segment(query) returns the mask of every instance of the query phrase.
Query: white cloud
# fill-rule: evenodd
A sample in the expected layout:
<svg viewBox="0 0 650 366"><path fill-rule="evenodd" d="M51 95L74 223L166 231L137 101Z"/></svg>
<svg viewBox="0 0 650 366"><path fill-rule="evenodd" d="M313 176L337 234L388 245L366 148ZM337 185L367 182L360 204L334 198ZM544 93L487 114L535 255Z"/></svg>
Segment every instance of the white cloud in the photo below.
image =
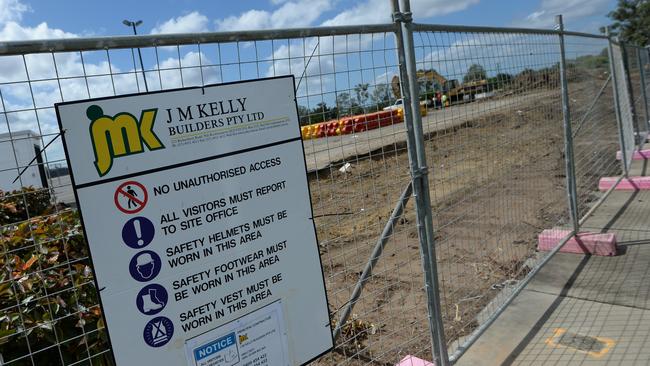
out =
<svg viewBox="0 0 650 366"><path fill-rule="evenodd" d="M19 56L10 56L0 57L0 83L12 82L2 86L2 100L6 114L2 114L6 119L0 120L0 133L7 132L10 127L12 131L31 130L44 135L44 145L58 132L58 125L52 104L65 100L75 100L87 98L92 97L112 94L113 90L110 77L101 77L83 78L83 67L78 53L56 53L56 69L53 55L48 53ZM22 13L30 9L17 1L0 1L0 39L8 41L43 39L70 38L77 37L77 34L54 28L43 22L35 26L21 25ZM87 62L83 65L87 74L105 73L109 70L107 61ZM59 142L49 146L46 152L49 161L58 160L64 158L62 146ZM58 71L58 76L77 76L77 78L65 79L58 81L52 79L56 77ZM113 72L120 72L117 67L113 65ZM28 74L32 83L27 84ZM132 78L131 84L135 84L135 78ZM36 111L32 108L43 108ZM41 81L33 80L50 79Z"/></svg>
<svg viewBox="0 0 650 366"><path fill-rule="evenodd" d="M77 52L51 54L47 53L0 57L0 83L12 83L1 85L4 111L0 103L0 112L0 133L27 129L51 135L44 138L46 143L58 130L53 104L63 100L68 101L138 92L144 91L142 72L134 70L127 53L111 52L110 64L101 52L88 52L82 63L81 55ZM182 52L180 61L177 56L161 60L160 71L147 71L146 78L150 90L155 90L194 85L209 84L219 82L220 76L216 67L199 68L200 61L204 64L214 63L203 53L190 51ZM16 2L0 0L0 39L8 41L34 39L70 38L79 35L56 28L52 28L44 22L32 27L21 23L21 14L29 9ZM209 22L207 18L199 13L195 12L169 20L155 28L160 32L183 32L207 30ZM59 142L50 146L47 151L49 161L63 159L63 150ZM148 69L158 69L158 65L144 65ZM7 9L14 9L11 16L7 15ZM55 80L57 74L64 79ZM120 61L127 66L119 67ZM182 65L182 71L178 69Z"/></svg>
<svg viewBox="0 0 650 366"><path fill-rule="evenodd" d="M50 28L45 22L41 23L34 27L24 26L14 21L9 21L0 27L0 38L7 41L62 38L73 38L78 36L76 34L67 32L56 28ZM8 57L0 57L0 82L21 81L26 80L27 76L21 56L10 56ZM54 77L55 73L53 65L52 56L47 54L41 54L39 55L30 55L26 56L26 61L29 68L29 75L31 79L47 77ZM64 54L57 56L57 66L69 65L70 59L70 55Z"/></svg>
<svg viewBox="0 0 650 366"><path fill-rule="evenodd" d="M60 29L54 28L50 28L45 22L41 23L34 27L23 26L13 21L9 21L0 28L0 39L7 41L37 39L68 38L77 37L77 34L66 32Z"/></svg>
<svg viewBox="0 0 650 366"><path fill-rule="evenodd" d="M162 88L165 89L204 85L216 83L220 81L218 73L216 69L212 67L205 67L202 69L198 67L199 65L212 64L213 62L204 52L188 51L180 60L176 57L170 57L160 62L160 68L156 64L153 69L160 69L160 80L156 77L154 81L150 72L147 76L148 84L160 86L162 80Z"/></svg>
<svg viewBox="0 0 650 366"><path fill-rule="evenodd" d="M255 9L249 10L237 16L232 16L222 19L216 21L217 29L221 31L248 30L279 28L291 28L307 26L313 24L325 12L331 9L332 5L329 0L297 0L293 1L273 1L273 5L282 5L273 11L259 10Z"/></svg>
<svg viewBox="0 0 650 366"><path fill-rule="evenodd" d="M473 5L478 4L481 0L457 0L453 1L439 0L413 0L411 3L411 8L414 18L419 19L428 18L434 16L440 16L464 10Z"/></svg>
<svg viewBox="0 0 650 366"><path fill-rule="evenodd" d="M252 9L235 16L231 16L216 21L217 29L221 31L247 30L300 27L312 25L333 8L334 1L328 0L270 0L271 4L279 7L272 11ZM349 8L322 22L321 25L327 26L361 24L372 24L390 22L392 12L389 0L363 0L355 3ZM420 19L443 15L463 10L477 3L481 0L457 0L453 1L439 0L413 0L411 8L415 18Z"/></svg>
<svg viewBox="0 0 650 366"><path fill-rule="evenodd" d="M334 17L323 22L322 25L327 26L361 24L384 23L390 21L391 10L389 1L377 0L368 0L338 14Z"/></svg>
<svg viewBox="0 0 650 366"><path fill-rule="evenodd" d="M324 21L322 25L328 26L362 24L370 24L390 22L392 9L389 1L385 0L368 0L338 14L334 17ZM457 0L453 1L439 0L413 0L411 3L411 10L415 19L421 19L443 15L463 10L472 5L479 3L480 0Z"/></svg>
<svg viewBox="0 0 650 366"><path fill-rule="evenodd" d="M157 26L152 29L151 33L154 34L177 33L181 33L204 32L208 30L208 18L204 15L196 11L174 18L172 18Z"/></svg>
<svg viewBox="0 0 650 366"><path fill-rule="evenodd" d="M221 31L252 30L270 28L270 12L261 10L252 9L243 13L238 16L232 16L216 21L217 29Z"/></svg>
<svg viewBox="0 0 650 366"><path fill-rule="evenodd" d="M550 52L548 45L543 42L537 43L524 36L513 34L506 34L500 35L499 44L495 46L493 36L480 34L462 33L452 41L445 40L433 37L432 42L425 47L433 50L421 59L417 60L418 68L427 69L433 69L448 79L456 79L461 80L471 64L477 63L484 67L490 76L502 71L512 73L519 69L527 67L545 67L536 52ZM499 57L494 57L495 52Z"/></svg>
<svg viewBox="0 0 650 366"><path fill-rule="evenodd" d="M0 0L0 24L6 23L10 21L21 21L23 13L31 10L29 6L22 3L18 0Z"/></svg>
<svg viewBox="0 0 650 366"><path fill-rule="evenodd" d="M551 28L555 23L555 16L561 14L563 17L565 24L569 24L578 20L592 16L605 14L610 5L610 0L542 0L540 6L533 12L528 15L525 19L516 21L514 25L524 26L534 28Z"/></svg>

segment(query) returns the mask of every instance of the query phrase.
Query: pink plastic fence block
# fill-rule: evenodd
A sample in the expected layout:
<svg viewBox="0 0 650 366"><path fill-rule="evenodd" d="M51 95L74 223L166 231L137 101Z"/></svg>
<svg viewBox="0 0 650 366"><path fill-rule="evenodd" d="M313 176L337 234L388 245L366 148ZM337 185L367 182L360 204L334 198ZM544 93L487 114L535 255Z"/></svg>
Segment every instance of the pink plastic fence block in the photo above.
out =
<svg viewBox="0 0 650 366"><path fill-rule="evenodd" d="M416 357L414 356L408 355L405 357L397 364L394 366L435 366L435 364L428 361L423 360Z"/></svg>
<svg viewBox="0 0 650 366"><path fill-rule="evenodd" d="M650 159L650 149L646 149L644 150L636 151L633 153L632 160L641 160ZM622 159L622 155L621 151L617 151L616 156L617 161Z"/></svg>
<svg viewBox="0 0 650 366"><path fill-rule="evenodd" d="M596 233L582 232L570 239L560 250L560 252L568 253L589 254L604 256L611 256L616 255L616 238L614 233ZM571 232L568 230L551 230L547 229L538 235L538 250L543 251L549 251L556 247L560 241Z"/></svg>
<svg viewBox="0 0 650 366"><path fill-rule="evenodd" d="M616 186L616 190L630 191L631 190L650 190L650 176L645 176L641 177L635 177L623 178L620 183ZM599 191L606 191L611 188L618 179L617 177L602 177L599 182Z"/></svg>

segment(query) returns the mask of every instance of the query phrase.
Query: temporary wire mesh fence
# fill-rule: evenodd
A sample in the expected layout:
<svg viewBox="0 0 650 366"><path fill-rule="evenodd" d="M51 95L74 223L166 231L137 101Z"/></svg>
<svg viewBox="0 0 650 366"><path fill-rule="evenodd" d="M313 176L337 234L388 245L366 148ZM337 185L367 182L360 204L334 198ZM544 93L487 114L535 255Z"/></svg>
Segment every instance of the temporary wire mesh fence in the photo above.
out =
<svg viewBox="0 0 650 366"><path fill-rule="evenodd" d="M635 130L635 123L633 109L634 104L631 98L629 81L626 70L625 61L623 57L623 50L620 44L612 42L611 46L612 56L612 75L614 83L615 92L618 96L618 114L621 131L620 132L624 149L622 149L622 156L627 173L631 164L633 153L636 147Z"/></svg>
<svg viewBox="0 0 650 366"><path fill-rule="evenodd" d="M402 97L394 24L361 27L321 28L259 32L122 38L105 40L65 40L28 46L13 44L0 46L0 137L2 190L0 218L2 246L0 283L0 362L4 365L42 365L111 364L111 358L87 251L78 220L53 106L56 102L292 74L296 77L298 110L303 132L306 160L332 321L338 335L334 352L319 359L315 364L330 365L394 364L407 354L428 358L432 351L416 218L412 201L404 113L391 105ZM546 228L561 238L568 226L559 68L558 34L546 31L446 31L421 24L414 44L426 142L434 220L445 335L452 350L505 303L515 284L540 262L534 251L538 234ZM576 147L575 155L581 208L593 201L597 176L618 173L614 157L617 128L610 88L608 84L607 59L601 52L607 42L577 37L567 40L568 77ZM369 116L386 108L391 109L370 128ZM41 159L29 165L35 147L45 148ZM141 47L145 70L141 69L134 48ZM620 76L614 85L624 94L625 79ZM615 63L623 61L617 48ZM598 102L587 108L596 93ZM604 144L590 144L596 138Z"/></svg>
<svg viewBox="0 0 650 366"><path fill-rule="evenodd" d="M632 102L634 114L634 126L635 136L639 136L636 140L636 147L641 149L643 140L641 137L647 135L647 126L644 122L646 118L643 96L641 73L641 65L639 61L639 52L640 48L629 45L625 46L625 53L627 70L626 74L629 80L630 96L632 98Z"/></svg>
<svg viewBox="0 0 650 366"><path fill-rule="evenodd" d="M416 33L416 53L419 59L418 68L431 73L445 75L447 81L422 78L421 89L424 95L436 97L437 92L449 93L450 107L445 103L427 116L426 131L429 137L429 160L432 169L431 182L438 253L437 264L441 279L440 288L447 341L452 349L457 348L467 336L499 307L514 284L525 275L532 266L530 259L535 254L536 236L542 229L552 229L567 222L564 173L562 115L558 66L559 52L557 35L512 33L482 33L431 31Z"/></svg>
<svg viewBox="0 0 650 366"><path fill-rule="evenodd" d="M645 86L645 67L647 67L647 49L633 46L627 46L626 50L628 61L628 72L631 82L632 92L634 99L635 116L636 118L635 130L640 137L647 136L648 132L648 126L647 122L648 118L647 101L647 90L644 90ZM642 138L638 138L638 148L642 148L644 142ZM645 53L646 57L642 57Z"/></svg>
<svg viewBox="0 0 650 366"><path fill-rule="evenodd" d="M295 74L300 122L307 125L380 111L396 100L390 86L392 76L397 74L397 58L392 24L382 32L355 33L341 32L337 35L309 36L283 38L281 33L243 42L191 42L169 46L146 44L141 48L145 70L141 70L133 49L106 49L2 56L0 64L14 72L3 74L0 84L4 140L13 161L1 166L9 183L29 164L18 144L27 140L32 157L35 144L41 147L53 142L43 153L43 162L34 164L11 188L35 185L36 189L3 193L3 212L18 211L3 218L2 327L0 350L5 365L110 363L109 349L87 255L74 206L53 108L55 102L291 74ZM304 142L314 209L334 328L372 252L396 202L403 196L406 213L395 222L388 244L346 322L341 328L334 353L317 362L323 364L361 364L369 362L393 362L406 351L426 357L431 353L418 242L412 205L406 203L410 195L410 180L404 123L398 113L389 112L380 129L309 139ZM23 179L38 175L36 169L45 169L45 185ZM35 131L23 137L22 131Z"/></svg>
<svg viewBox="0 0 650 366"><path fill-rule="evenodd" d="M639 56L640 63L641 77L643 81L642 85L645 87L645 91L644 116L645 127L647 131L650 131L650 104L648 100L650 93L650 56L648 48L639 48L638 52Z"/></svg>
<svg viewBox="0 0 650 366"><path fill-rule="evenodd" d="M618 130L611 84L612 84L607 51L607 40L565 36L568 84L573 138L575 172L577 190L578 216L583 217L591 207L592 203L601 197L598 188L600 178L621 176L620 162L616 158L616 153L619 149Z"/></svg>

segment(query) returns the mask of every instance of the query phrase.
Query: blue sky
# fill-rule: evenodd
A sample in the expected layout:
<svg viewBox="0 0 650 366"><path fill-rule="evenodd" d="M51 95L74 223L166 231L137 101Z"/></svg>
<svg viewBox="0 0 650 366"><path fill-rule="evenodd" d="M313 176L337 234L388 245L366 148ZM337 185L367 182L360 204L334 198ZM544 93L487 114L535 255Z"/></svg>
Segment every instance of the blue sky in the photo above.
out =
<svg viewBox="0 0 650 366"><path fill-rule="evenodd" d="M139 34L174 33L381 23L390 21L389 0L278 0L232 1L164 0L154 1L0 0L0 41L91 36L127 35L132 31L122 24L122 19L143 20ZM341 92L355 96L354 86L367 82L370 95L380 84L388 84L398 70L392 35L327 37L290 40L212 44L197 46L142 48L149 91L278 75L294 74L298 80L304 69L306 76L297 91L298 103L311 109L321 102L333 106ZM0 57L0 132L30 130L43 134L43 146L59 132L53 105L57 102L144 91L142 72L129 49L91 52ZM552 28L555 14L564 14L567 29L594 33L608 21L606 14L615 7L615 0L450 0L411 0L415 21L423 23ZM498 72L517 73L524 69L547 67L557 62L556 40L549 38L493 35L430 33L416 36L416 56L419 68L434 68L449 79L461 79L471 63L481 63L492 77ZM602 41L567 40L569 53L574 56L598 53L605 45ZM59 140L49 148L48 160L63 160L63 150ZM316 55L310 63L305 63L313 49Z"/></svg>
<svg viewBox="0 0 650 366"><path fill-rule="evenodd" d="M265 0L223 1L178 0L138 1L115 0L111 1L52 0L0 0L0 17L15 21L23 27L35 27L43 23L53 30L59 30L78 35L116 35L128 33L128 29L121 23L124 18L144 20L141 28L142 33L161 32L177 32L252 29L330 24L375 23L389 20L389 0L362 0L358 1L324 0ZM554 14L564 13L568 29L580 31L596 31L599 26L607 23L606 13L615 7L615 0L455 0L448 1L433 0L412 0L416 21L443 24L546 27L552 26ZM1 36L1 40L11 40Z"/></svg>

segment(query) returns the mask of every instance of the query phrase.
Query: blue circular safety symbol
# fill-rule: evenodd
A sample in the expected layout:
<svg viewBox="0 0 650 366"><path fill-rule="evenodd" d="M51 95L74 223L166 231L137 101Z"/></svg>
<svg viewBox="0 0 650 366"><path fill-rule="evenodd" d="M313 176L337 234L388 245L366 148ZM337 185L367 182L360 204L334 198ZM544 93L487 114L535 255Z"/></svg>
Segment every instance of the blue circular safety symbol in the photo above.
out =
<svg viewBox="0 0 650 366"><path fill-rule="evenodd" d="M153 240L155 231L153 223L148 219L144 217L135 217L126 222L122 230L122 237L125 244L131 248L136 249L142 248L150 244Z"/></svg>
<svg viewBox="0 0 650 366"><path fill-rule="evenodd" d="M173 335L174 329L172 321L170 319L161 316L150 320L145 326L143 333L144 340L149 346L154 347L160 347L168 343L171 339Z"/></svg>
<svg viewBox="0 0 650 366"><path fill-rule="evenodd" d="M160 257L155 252L148 250L137 253L131 260L129 266L129 271L131 275L136 281L145 282L152 280L157 276L161 269L162 263Z"/></svg>
<svg viewBox="0 0 650 366"><path fill-rule="evenodd" d="M168 294L165 288L158 284L149 284L140 290L136 299L136 305L140 312L146 315L154 315L162 311L166 306L168 299Z"/></svg>

